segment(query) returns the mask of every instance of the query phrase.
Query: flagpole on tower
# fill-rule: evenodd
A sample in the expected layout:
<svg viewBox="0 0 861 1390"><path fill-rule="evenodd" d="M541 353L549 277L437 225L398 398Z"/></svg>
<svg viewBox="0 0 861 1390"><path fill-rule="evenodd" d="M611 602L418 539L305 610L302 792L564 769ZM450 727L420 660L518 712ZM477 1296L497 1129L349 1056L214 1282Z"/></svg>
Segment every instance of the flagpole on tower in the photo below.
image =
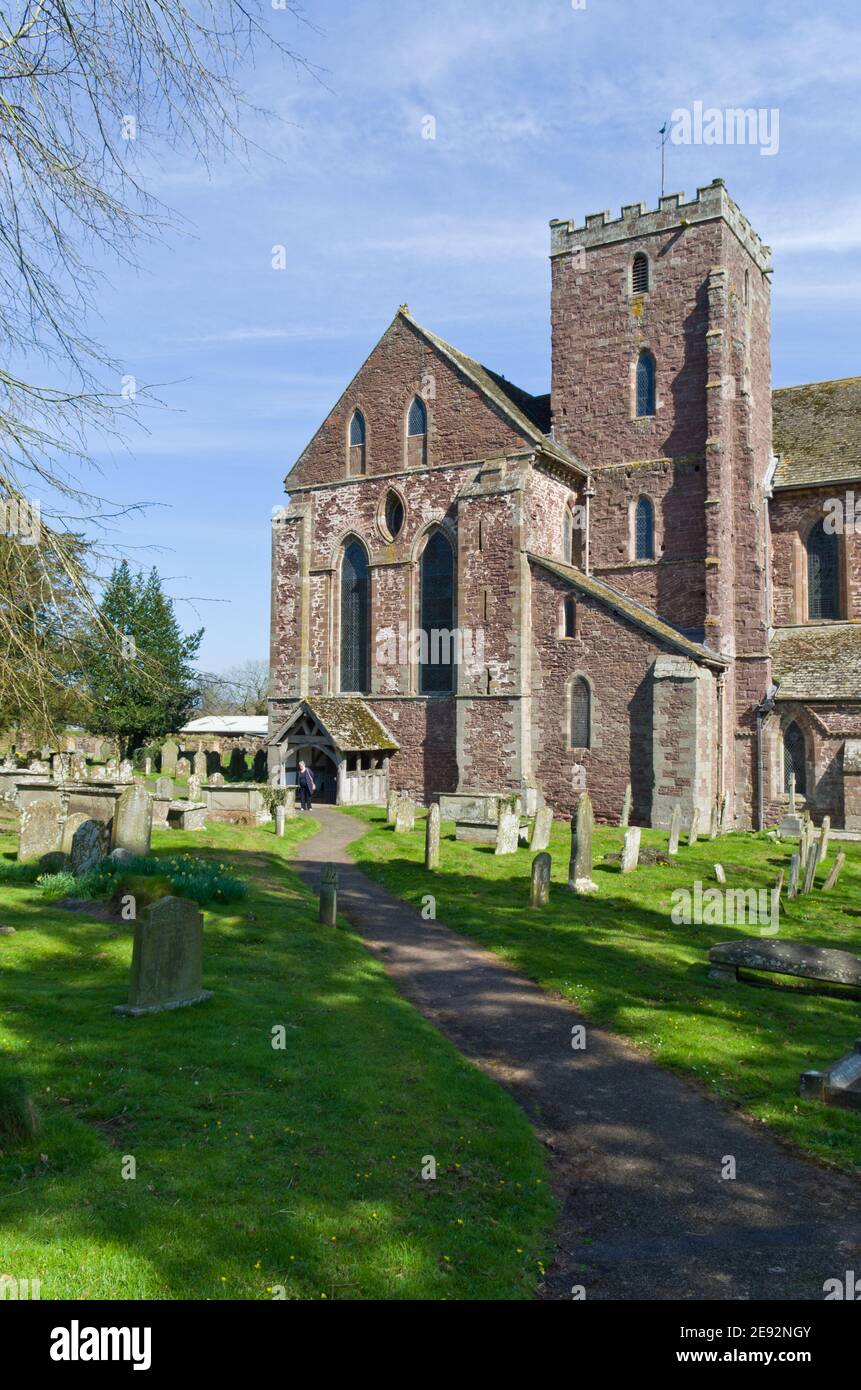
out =
<svg viewBox="0 0 861 1390"><path fill-rule="evenodd" d="M661 197L663 198L665 190L665 148L666 142L667 122L665 121L659 131L661 138L660 149L661 147Z"/></svg>

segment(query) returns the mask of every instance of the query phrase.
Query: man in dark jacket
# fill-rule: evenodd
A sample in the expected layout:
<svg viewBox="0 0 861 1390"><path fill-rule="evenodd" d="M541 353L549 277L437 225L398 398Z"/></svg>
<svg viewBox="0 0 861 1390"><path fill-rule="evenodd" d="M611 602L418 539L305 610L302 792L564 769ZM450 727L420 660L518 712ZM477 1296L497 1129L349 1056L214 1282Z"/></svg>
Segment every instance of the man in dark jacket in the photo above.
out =
<svg viewBox="0 0 861 1390"><path fill-rule="evenodd" d="M313 776L303 760L299 760L297 783L299 791L300 804L302 811L310 811L312 794L316 789Z"/></svg>

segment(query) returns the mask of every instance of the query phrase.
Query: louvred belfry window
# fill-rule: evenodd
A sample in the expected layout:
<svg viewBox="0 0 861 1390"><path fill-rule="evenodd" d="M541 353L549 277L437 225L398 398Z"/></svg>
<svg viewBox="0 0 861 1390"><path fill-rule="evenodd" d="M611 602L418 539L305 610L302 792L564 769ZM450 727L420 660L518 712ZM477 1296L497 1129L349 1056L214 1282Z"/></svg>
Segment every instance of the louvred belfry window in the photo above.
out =
<svg viewBox="0 0 861 1390"><path fill-rule="evenodd" d="M343 559L341 574L341 602L340 607L341 643L340 689L344 693L369 693L369 577L367 557L363 548L357 541L347 546Z"/></svg>
<svg viewBox="0 0 861 1390"><path fill-rule="evenodd" d="M634 258L632 269L632 293L639 294L647 292L649 288L649 267L647 257L642 253L638 253Z"/></svg>
<svg viewBox="0 0 861 1390"><path fill-rule="evenodd" d="M819 521L809 533L807 544L808 584L808 615L810 619L837 619L840 615L838 558L839 546L837 534L826 532L823 521Z"/></svg>
<svg viewBox="0 0 861 1390"><path fill-rule="evenodd" d="M453 650L454 646L454 557L452 547L442 531L436 531L429 539L422 554L420 565L420 624L422 631L422 658L420 666L420 693L447 693L452 691L454 686Z"/></svg>

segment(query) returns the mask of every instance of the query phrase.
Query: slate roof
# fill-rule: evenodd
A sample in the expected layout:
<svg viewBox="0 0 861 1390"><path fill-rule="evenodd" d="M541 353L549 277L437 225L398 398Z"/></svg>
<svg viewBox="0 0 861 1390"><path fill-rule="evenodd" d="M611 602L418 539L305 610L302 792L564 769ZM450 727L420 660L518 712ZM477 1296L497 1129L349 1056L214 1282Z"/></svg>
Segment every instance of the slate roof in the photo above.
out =
<svg viewBox="0 0 861 1390"><path fill-rule="evenodd" d="M399 747L361 698L346 697L312 697L302 700L279 731L283 731L305 707L316 718L330 736L335 747L344 752L396 751Z"/></svg>
<svg viewBox="0 0 861 1390"><path fill-rule="evenodd" d="M729 666L728 660L717 653L689 639L659 618L654 612L600 580L571 565L535 554L530 553L528 558L579 589L667 644L674 647L696 661L718 666Z"/></svg>
<svg viewBox="0 0 861 1390"><path fill-rule="evenodd" d="M178 732L182 734L245 734L265 737L268 731L268 717L264 715L260 716L238 715L215 715L197 718L184 725Z"/></svg>
<svg viewBox="0 0 861 1390"><path fill-rule="evenodd" d="M832 701L861 699L861 623L839 623L835 624L810 624L779 629L774 632L770 644L773 678L780 683L776 700L803 700Z"/></svg>
<svg viewBox="0 0 861 1390"><path fill-rule="evenodd" d="M774 479L774 489L817 485L861 479L861 376L778 389L772 392L773 426L773 451L780 456Z"/></svg>

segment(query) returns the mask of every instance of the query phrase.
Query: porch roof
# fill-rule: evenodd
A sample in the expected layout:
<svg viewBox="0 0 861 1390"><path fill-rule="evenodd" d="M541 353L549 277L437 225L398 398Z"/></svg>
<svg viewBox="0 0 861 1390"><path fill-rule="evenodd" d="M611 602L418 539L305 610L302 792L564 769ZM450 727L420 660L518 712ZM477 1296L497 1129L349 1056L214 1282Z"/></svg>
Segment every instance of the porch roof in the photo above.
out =
<svg viewBox="0 0 861 1390"><path fill-rule="evenodd" d="M345 753L359 752L396 751L400 748L362 699L355 697L311 697L300 700L274 736L273 742L280 742L303 711L307 711L317 721L339 751Z"/></svg>

